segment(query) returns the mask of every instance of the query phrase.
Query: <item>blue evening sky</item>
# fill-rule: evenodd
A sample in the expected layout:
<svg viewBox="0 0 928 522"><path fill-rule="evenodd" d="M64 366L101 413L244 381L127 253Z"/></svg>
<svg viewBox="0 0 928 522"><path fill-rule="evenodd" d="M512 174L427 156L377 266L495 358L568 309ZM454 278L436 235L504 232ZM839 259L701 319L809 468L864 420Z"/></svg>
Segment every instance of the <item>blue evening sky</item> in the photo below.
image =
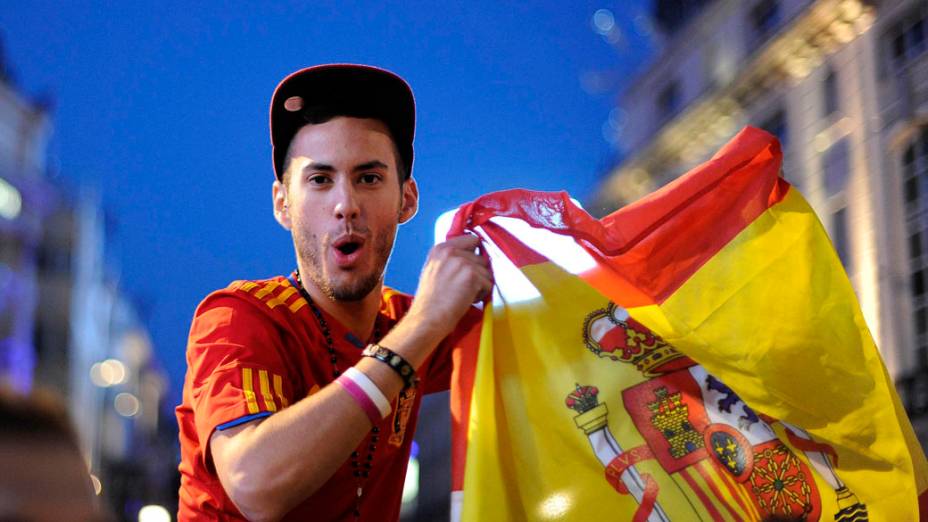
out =
<svg viewBox="0 0 928 522"><path fill-rule="evenodd" d="M0 27L7 61L20 88L29 96L49 95L55 100L52 162L66 191L85 184L99 191L116 224L109 252L121 269L121 286L144 304L157 353L178 393L183 378L185 340L193 310L205 295L235 279L260 278L288 272L295 266L290 237L274 222L271 211L272 175L266 107L275 84L287 73L304 66L327 62L362 62L387 67L408 79L415 93L418 107L415 169L421 195L419 215L401 229L387 274L387 284L412 293L432 239L434 221L442 212L487 192L513 187L566 191L585 201L616 155L602 135L617 93L652 55L644 17L651 7L648 0L511 2L364 2L343 0L278 4L233 2L0 2ZM622 39L614 46L593 30L593 14L600 8L612 9ZM592 77L606 86L598 93L584 87Z"/></svg>

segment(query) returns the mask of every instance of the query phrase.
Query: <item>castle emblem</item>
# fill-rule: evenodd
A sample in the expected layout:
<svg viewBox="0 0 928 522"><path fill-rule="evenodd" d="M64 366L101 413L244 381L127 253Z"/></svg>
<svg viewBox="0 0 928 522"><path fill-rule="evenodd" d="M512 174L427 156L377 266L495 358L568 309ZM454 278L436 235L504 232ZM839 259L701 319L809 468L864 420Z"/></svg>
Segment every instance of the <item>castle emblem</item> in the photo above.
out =
<svg viewBox="0 0 928 522"><path fill-rule="evenodd" d="M703 437L693 427L689 421L689 414L687 405L683 403L680 392L671 393L664 387L659 387L654 392L656 400L648 404L648 408L653 414L650 421L668 441L670 454L678 459L703 447Z"/></svg>

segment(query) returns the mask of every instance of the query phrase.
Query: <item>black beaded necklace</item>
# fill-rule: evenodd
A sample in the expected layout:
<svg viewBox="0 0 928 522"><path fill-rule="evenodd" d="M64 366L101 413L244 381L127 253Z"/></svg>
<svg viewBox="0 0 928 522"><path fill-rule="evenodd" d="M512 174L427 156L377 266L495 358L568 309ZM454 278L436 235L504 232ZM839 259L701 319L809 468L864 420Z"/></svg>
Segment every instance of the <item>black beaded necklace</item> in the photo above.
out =
<svg viewBox="0 0 928 522"><path fill-rule="evenodd" d="M369 446L363 464L360 459L360 453L356 450L352 452L351 457L352 472L357 481L356 501L353 514L356 520L360 519L360 508L364 484L372 471L374 454L376 451L379 438L379 427L375 425L371 430ZM301 280L298 268L294 273L294 278L298 291L307 302L322 331L332 369L333 380L342 374L338 367L338 360L330 330L326 320L304 287ZM379 326L376 321L373 334L375 343L380 339Z"/></svg>

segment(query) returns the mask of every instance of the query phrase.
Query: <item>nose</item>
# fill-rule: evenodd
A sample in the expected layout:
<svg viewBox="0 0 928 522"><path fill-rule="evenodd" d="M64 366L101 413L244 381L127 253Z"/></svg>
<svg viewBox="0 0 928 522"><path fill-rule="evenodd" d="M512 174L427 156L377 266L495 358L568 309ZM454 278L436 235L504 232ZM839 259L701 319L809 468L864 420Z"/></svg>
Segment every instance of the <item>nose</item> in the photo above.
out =
<svg viewBox="0 0 928 522"><path fill-rule="evenodd" d="M335 201L333 212L336 218L340 220L343 219L350 221L357 219L360 214L360 207L357 195L354 187L350 180L343 179L336 183L334 192Z"/></svg>

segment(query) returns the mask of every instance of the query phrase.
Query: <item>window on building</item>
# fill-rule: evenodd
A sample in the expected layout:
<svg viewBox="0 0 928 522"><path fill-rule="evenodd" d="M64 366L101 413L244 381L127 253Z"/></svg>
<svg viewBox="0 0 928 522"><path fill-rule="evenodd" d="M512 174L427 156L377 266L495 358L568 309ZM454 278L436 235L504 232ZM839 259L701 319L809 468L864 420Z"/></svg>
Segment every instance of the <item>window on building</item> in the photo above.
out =
<svg viewBox="0 0 928 522"><path fill-rule="evenodd" d="M704 46L703 57L703 70L706 81L706 88L713 88L723 84L722 75L720 72L720 51L718 43L712 42Z"/></svg>
<svg viewBox="0 0 928 522"><path fill-rule="evenodd" d="M781 147L784 151L787 146L789 137L785 111L782 108L777 110L766 119L760 123L759 127L776 136L781 143Z"/></svg>
<svg viewBox="0 0 928 522"><path fill-rule="evenodd" d="M928 126L924 126L916 138L905 148L901 157L902 188L905 203L904 212L908 237L909 269L911 308L913 315L911 322L914 330L918 360L923 364L928 363L928 193L925 189L928 184Z"/></svg>
<svg viewBox="0 0 928 522"><path fill-rule="evenodd" d="M775 30L779 27L781 20L781 14L778 0L761 0L750 10L749 17L751 33L749 36L750 47L756 47L763 43L774 34Z"/></svg>
<svg viewBox="0 0 928 522"><path fill-rule="evenodd" d="M822 166L823 170L826 194L829 198L840 194L846 187L850 174L850 153L848 141L846 138L833 144L823 156Z"/></svg>
<svg viewBox="0 0 928 522"><path fill-rule="evenodd" d="M652 2L652 12L655 20L662 30L668 33L673 33L680 29L687 21L698 15L704 6L709 3L708 0L656 0Z"/></svg>
<svg viewBox="0 0 928 522"><path fill-rule="evenodd" d="M824 116L827 117L836 113L839 109L840 101L839 102L838 82L837 73L833 68L828 67L823 85L823 100Z"/></svg>
<svg viewBox="0 0 928 522"><path fill-rule="evenodd" d="M887 44L892 63L897 69L905 66L928 49L928 11L928 7L920 6L902 17L899 23L893 25L884 36L884 40Z"/></svg>
<svg viewBox="0 0 928 522"><path fill-rule="evenodd" d="M847 208L843 207L832 213L832 231L831 235L834 246L843 266L848 273L852 273L852 259L850 253L850 244L848 232L847 215Z"/></svg>
<svg viewBox="0 0 928 522"><path fill-rule="evenodd" d="M909 246L910 258L913 262L917 262L921 256L923 251L921 235L920 232L916 231L909 238Z"/></svg>
<svg viewBox="0 0 928 522"><path fill-rule="evenodd" d="M850 175L850 145L846 138L833 144L822 157L822 168L826 195L832 208L831 217L831 239L842 263L848 273L853 271L847 212L846 199L844 195Z"/></svg>
<svg viewBox="0 0 928 522"><path fill-rule="evenodd" d="M679 82L673 80L661 90L657 98L657 103L658 113L662 119L668 118L674 115L681 107L681 99Z"/></svg>

